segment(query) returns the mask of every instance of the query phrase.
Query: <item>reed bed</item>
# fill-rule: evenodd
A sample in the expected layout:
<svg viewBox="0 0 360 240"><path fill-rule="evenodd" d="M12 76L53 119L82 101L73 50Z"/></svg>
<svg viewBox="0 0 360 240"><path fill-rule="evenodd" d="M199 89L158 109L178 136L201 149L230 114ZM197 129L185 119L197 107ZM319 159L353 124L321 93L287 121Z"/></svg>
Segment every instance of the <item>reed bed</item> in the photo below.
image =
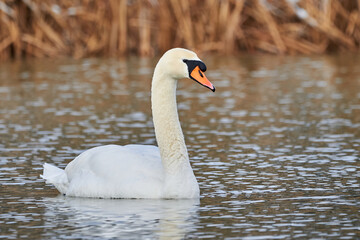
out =
<svg viewBox="0 0 360 240"><path fill-rule="evenodd" d="M263 52L275 54L317 54L338 51L360 51L360 0L278 0L162 0L54 0L0 0L0 60L30 56L35 57L47 57L70 56L76 58L92 56L122 56L130 54L149 56L160 54L170 48L180 46L202 52L217 52L227 54L233 54L241 52Z"/></svg>

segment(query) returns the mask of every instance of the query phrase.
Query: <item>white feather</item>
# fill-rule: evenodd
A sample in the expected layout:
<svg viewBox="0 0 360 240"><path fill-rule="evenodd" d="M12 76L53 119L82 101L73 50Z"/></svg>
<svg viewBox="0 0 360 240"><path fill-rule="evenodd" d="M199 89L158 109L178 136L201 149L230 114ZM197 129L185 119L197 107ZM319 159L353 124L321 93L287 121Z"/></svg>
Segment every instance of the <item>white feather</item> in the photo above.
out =
<svg viewBox="0 0 360 240"><path fill-rule="evenodd" d="M61 169L49 164L45 163L43 166L43 175L40 175L42 178L46 180L46 183L49 183L54 185L61 193L65 194L68 187L68 183L69 183L67 176L67 175L64 170Z"/></svg>

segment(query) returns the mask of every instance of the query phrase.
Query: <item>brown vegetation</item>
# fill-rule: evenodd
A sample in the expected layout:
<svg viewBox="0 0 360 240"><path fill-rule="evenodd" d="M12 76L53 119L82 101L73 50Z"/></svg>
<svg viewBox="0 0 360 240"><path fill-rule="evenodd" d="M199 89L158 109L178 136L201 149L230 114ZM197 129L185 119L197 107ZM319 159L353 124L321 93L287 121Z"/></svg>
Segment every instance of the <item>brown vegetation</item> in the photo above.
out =
<svg viewBox="0 0 360 240"><path fill-rule="evenodd" d="M322 53L332 51L358 51L360 47L360 0L302 0L298 1L274 0L121 0L13 0L0 0L0 59L17 58L24 56L46 57L67 56L78 58L89 56L116 56L134 53L145 56L161 53L172 47L180 46L200 51L213 51L230 54L243 51L252 52L265 52L279 54L303 54Z"/></svg>

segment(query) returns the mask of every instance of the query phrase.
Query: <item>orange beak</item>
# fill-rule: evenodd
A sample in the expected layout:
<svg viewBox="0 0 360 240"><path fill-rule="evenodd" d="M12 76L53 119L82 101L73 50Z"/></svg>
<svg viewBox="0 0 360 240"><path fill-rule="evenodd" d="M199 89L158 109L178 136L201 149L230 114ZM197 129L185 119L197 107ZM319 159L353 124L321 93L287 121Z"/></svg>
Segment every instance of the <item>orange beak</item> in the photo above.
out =
<svg viewBox="0 0 360 240"><path fill-rule="evenodd" d="M193 70L190 75L192 79L193 79L202 85L208 88L214 92L215 92L215 88L212 83L208 80L204 73L200 70L199 66L196 66Z"/></svg>

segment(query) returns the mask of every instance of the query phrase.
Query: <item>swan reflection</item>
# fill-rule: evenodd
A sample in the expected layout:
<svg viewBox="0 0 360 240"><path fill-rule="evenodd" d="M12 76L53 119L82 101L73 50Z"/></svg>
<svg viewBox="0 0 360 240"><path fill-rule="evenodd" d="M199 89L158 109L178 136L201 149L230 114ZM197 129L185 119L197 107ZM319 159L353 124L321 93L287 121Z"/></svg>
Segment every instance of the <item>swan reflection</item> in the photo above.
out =
<svg viewBox="0 0 360 240"><path fill-rule="evenodd" d="M187 233L194 231L198 217L199 199L179 199L175 200L153 199L107 199L75 198L60 196L54 198L47 198L43 200L46 207L45 218L46 225L50 225L52 229L58 229L56 235L60 238L67 236L70 237L93 238L111 238L134 239L144 238L177 239L183 239Z"/></svg>

